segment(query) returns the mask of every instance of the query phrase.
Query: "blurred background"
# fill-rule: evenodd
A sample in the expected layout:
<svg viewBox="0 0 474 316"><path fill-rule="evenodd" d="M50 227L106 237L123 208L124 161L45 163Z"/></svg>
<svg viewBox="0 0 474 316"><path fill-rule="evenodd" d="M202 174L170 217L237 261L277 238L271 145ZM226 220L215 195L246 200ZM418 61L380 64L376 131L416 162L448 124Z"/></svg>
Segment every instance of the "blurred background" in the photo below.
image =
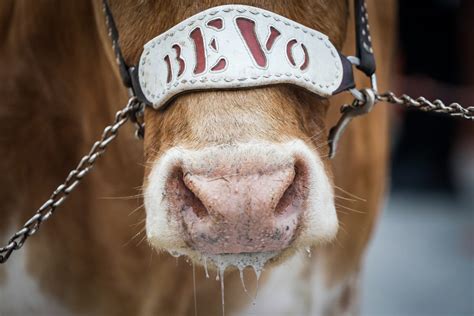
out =
<svg viewBox="0 0 474 316"><path fill-rule="evenodd" d="M470 122L397 108L392 122L394 139L392 143L391 192L369 249L365 267L362 315L376 316L474 315L474 124ZM474 105L474 0L399 0L399 23L397 67L399 73L393 90L416 97L422 95L430 99L439 98L447 102L456 101L464 105Z"/></svg>

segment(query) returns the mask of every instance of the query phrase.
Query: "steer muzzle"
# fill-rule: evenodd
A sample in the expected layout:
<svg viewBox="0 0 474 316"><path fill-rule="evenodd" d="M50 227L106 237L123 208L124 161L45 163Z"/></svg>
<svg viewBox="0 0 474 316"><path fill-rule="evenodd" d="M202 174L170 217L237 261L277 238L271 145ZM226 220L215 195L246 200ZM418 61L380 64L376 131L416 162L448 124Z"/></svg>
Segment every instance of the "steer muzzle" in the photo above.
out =
<svg viewBox="0 0 474 316"><path fill-rule="evenodd" d="M292 164L277 166L264 166L256 168L239 164L229 163L230 168L221 168L216 172L203 172L192 170L177 169L175 175L169 178L168 187L168 197L170 201L170 211L179 214L183 224L189 245L202 253L211 254L280 251L288 247L296 234L300 216L302 212L306 194L303 177L298 173L298 169Z"/></svg>
<svg viewBox="0 0 474 316"><path fill-rule="evenodd" d="M197 258L202 255L257 253L280 253L288 249L299 249L331 240L335 237L338 225L332 188L323 163L313 151L300 141L296 141L281 145L265 144L246 144L231 146L218 146L201 150L173 149L164 154L153 167L148 177L145 195L145 203L147 214L147 233L150 243L156 248L188 255Z"/></svg>

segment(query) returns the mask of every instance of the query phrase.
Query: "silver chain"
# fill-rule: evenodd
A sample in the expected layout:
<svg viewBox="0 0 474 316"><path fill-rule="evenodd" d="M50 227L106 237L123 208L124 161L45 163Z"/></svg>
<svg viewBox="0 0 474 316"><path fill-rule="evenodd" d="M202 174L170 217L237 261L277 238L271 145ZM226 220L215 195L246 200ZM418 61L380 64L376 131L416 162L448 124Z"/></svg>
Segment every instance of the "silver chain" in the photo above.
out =
<svg viewBox="0 0 474 316"><path fill-rule="evenodd" d="M116 138L119 128L130 119L135 117L137 113L141 111L143 105L137 101L136 97L131 97L128 101L127 105L116 113L114 122L105 128L100 139L94 143L89 152L83 157L75 168L68 175L63 183L57 187L50 197L35 213L29 220L24 223L23 227L12 236L4 247L0 248L0 264L7 261L13 251L20 249L28 238L37 232L43 222L49 219L59 205L60 206L85 176L92 168L97 159L106 151L108 145Z"/></svg>
<svg viewBox="0 0 474 316"><path fill-rule="evenodd" d="M440 100L439 99L432 101L427 100L425 97L419 97L415 99L405 94L400 96L396 96L393 92L389 91L383 93L376 93L376 99L379 101L388 102L394 104L402 105L406 106L410 108L415 108L422 111L427 112L432 112L446 114L450 116L457 117L461 117L468 120L474 120L474 106L463 107L458 103L452 103L447 105Z"/></svg>

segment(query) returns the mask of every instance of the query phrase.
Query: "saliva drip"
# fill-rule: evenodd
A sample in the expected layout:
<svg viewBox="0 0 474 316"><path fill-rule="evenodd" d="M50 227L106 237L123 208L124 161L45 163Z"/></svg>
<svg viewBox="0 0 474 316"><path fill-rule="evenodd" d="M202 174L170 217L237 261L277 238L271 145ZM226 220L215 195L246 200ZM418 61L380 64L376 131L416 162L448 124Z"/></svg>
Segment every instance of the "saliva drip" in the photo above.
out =
<svg viewBox="0 0 474 316"><path fill-rule="evenodd" d="M178 258L182 255L178 252L176 251L168 251L168 253L172 256L176 258Z"/></svg>
<svg viewBox="0 0 474 316"><path fill-rule="evenodd" d="M221 297L222 311L222 315L225 316L225 301L224 296L225 298L224 291L224 277L225 267L223 268L220 267L219 270L220 277L221 291Z"/></svg>
<svg viewBox="0 0 474 316"><path fill-rule="evenodd" d="M193 261L192 265L192 269L193 285L193 290L194 302L194 306L195 316L197 316L197 301L196 286L196 282L195 265Z"/></svg>
<svg viewBox="0 0 474 316"><path fill-rule="evenodd" d="M244 268L243 269L240 265L239 268L238 266L239 270L239 271L241 283L243 287L245 293L248 293L247 289L245 285L244 276L243 274Z"/></svg>
<svg viewBox="0 0 474 316"><path fill-rule="evenodd" d="M204 257L204 266L206 278L209 279L209 276L207 264L207 257Z"/></svg>
<svg viewBox="0 0 474 316"><path fill-rule="evenodd" d="M176 251L168 251L168 253L172 256L176 258L176 266L178 266L179 262L179 257L182 255Z"/></svg>
<svg viewBox="0 0 474 316"><path fill-rule="evenodd" d="M255 305L258 292L259 280L265 264L272 258L277 255L277 252L266 252L264 253L250 253L230 254L204 255L202 258L207 279L209 276L207 262L208 258L217 267L216 280L220 281L221 289L221 294L222 314L225 315L225 302L224 279L224 274L227 267L234 266L239 270L241 282L245 293L249 293L246 287L243 273L246 267L251 267L255 273L257 285L255 295L253 299L253 305ZM180 252L170 251L170 255L177 258L181 256ZM195 283L195 270L193 266L193 278ZM309 247L306 252L310 253ZM195 306L195 310L197 311L197 306ZM191 261L185 260L189 263Z"/></svg>
<svg viewBox="0 0 474 316"><path fill-rule="evenodd" d="M224 273L227 267L234 266L239 270L241 280L244 291L248 293L244 280L243 272L246 267L251 267L256 275L257 285L255 296L253 299L253 303L255 306L255 301L257 296L259 280L265 264L269 260L277 254L276 252L268 252L264 253L252 253L230 254L208 255L204 260L206 266L209 258L217 268L216 280L221 282L221 286L223 313L224 311Z"/></svg>

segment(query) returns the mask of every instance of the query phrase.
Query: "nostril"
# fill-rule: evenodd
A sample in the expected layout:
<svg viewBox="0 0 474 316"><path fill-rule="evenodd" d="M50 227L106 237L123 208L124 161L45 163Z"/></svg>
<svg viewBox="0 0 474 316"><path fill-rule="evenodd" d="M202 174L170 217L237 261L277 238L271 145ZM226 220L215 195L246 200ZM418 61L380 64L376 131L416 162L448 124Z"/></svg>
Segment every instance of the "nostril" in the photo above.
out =
<svg viewBox="0 0 474 316"><path fill-rule="evenodd" d="M274 211L276 215L290 215L301 210L302 204L305 199L305 193L304 174L302 165L298 162L295 166L295 171L293 180L287 188L280 199Z"/></svg>
<svg viewBox="0 0 474 316"><path fill-rule="evenodd" d="M295 171L295 176L290 184L285 190L280 199L277 205L276 205L274 213L277 215L282 215L280 214L286 213L285 212L290 204L292 204L296 192L295 188L296 172L296 168Z"/></svg>
<svg viewBox="0 0 474 316"><path fill-rule="evenodd" d="M208 216L209 214L205 206L192 190L187 186L184 180L186 176L181 169L177 169L174 173L173 177L177 183L177 187L178 195L181 199L183 203L183 207L182 207L181 211L185 212L190 211L194 213L198 218L202 219Z"/></svg>
<svg viewBox="0 0 474 316"><path fill-rule="evenodd" d="M191 209L196 215L198 217L202 219L208 216L209 214L207 210L199 198L186 186L184 182L183 181L184 189L188 191L187 193L189 196L189 200L188 204Z"/></svg>

